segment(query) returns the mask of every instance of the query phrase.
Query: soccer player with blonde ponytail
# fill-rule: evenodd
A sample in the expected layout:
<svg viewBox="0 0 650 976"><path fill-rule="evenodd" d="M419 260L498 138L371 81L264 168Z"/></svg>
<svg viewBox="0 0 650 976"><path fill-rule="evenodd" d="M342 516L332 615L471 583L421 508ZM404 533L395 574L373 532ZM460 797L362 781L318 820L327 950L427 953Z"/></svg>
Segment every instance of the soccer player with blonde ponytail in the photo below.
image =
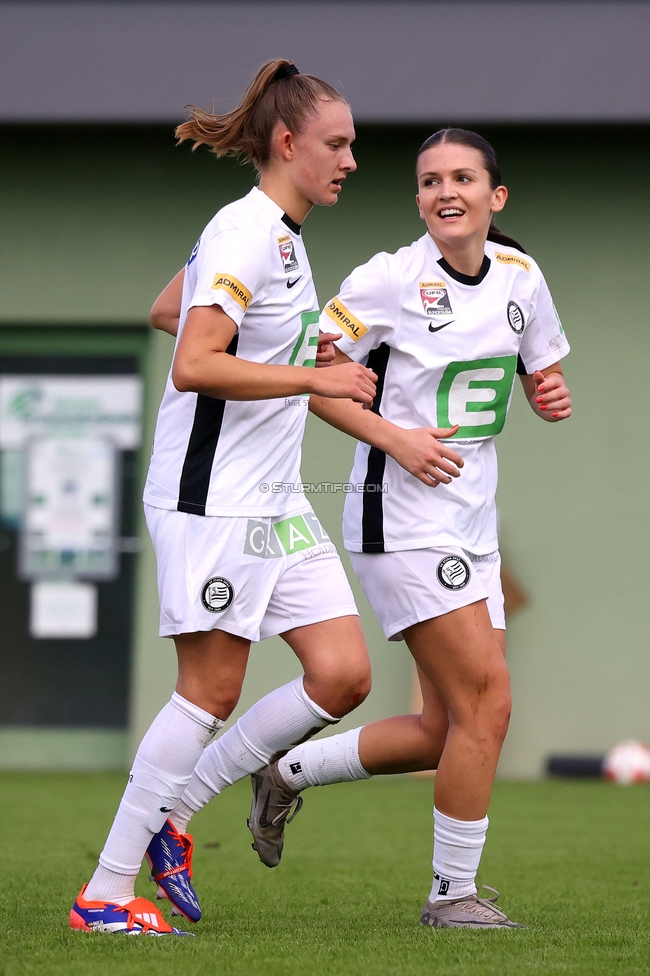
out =
<svg viewBox="0 0 650 976"><path fill-rule="evenodd" d="M372 405L377 375L358 362L332 366L334 333L319 335L317 300L300 226L313 206L336 204L345 177L356 168L350 147L355 133L349 106L338 92L320 79L299 73L291 61L277 59L262 66L234 111L218 116L193 108L190 120L177 128L178 139L208 145L217 156L235 155L255 164L260 185L218 212L206 227L184 267L161 293L152 310L152 324L177 335L174 357L159 414L152 458L144 494L146 517L156 553L161 610L160 634L175 640L179 669L176 690L154 721L138 749L122 800L93 878L82 889L69 916L72 929L154 935L188 934L170 926L154 903L135 897L134 882L146 854L159 895L172 901L173 912L197 922L202 914L191 880L192 838L183 832L192 813L229 784L264 767L275 756L337 721L363 700L371 687L369 662L354 600L336 550L301 491L274 490L300 483L300 448L310 394ZM238 702L252 641L280 634L303 665L304 675L258 701L212 748L206 750Z"/></svg>

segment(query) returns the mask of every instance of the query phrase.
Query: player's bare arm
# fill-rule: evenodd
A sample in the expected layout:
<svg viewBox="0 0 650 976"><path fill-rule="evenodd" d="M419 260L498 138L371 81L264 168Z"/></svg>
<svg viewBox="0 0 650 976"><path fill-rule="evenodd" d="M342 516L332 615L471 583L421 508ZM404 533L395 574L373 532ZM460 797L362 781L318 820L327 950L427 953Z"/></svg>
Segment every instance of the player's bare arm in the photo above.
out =
<svg viewBox="0 0 650 976"><path fill-rule="evenodd" d="M388 454L411 474L427 486L435 487L440 483L448 484L454 478L459 476L464 460L450 447L441 442L445 438L453 435L458 428L425 428L403 429L356 403L313 396L310 400L310 410L321 419L358 440L376 447ZM352 362L345 354L336 348L334 363L340 365Z"/></svg>
<svg viewBox="0 0 650 976"><path fill-rule="evenodd" d="M153 328L163 331L174 337L177 335L180 320L182 293L185 269L184 267L175 276L155 300L150 313L150 321ZM334 341L341 337L341 333L320 333L318 340L316 367L328 366L333 362L335 354Z"/></svg>
<svg viewBox="0 0 650 976"><path fill-rule="evenodd" d="M185 268L182 268L174 277L155 300L150 312L150 321L153 328L166 332L175 337L178 331L181 307L181 302Z"/></svg>
<svg viewBox="0 0 650 976"><path fill-rule="evenodd" d="M561 364L556 363L540 371L536 371L531 375L522 375L521 380L526 397L535 413L543 419L549 422L556 422L571 417L572 408L570 391L566 385Z"/></svg>
<svg viewBox="0 0 650 976"><path fill-rule="evenodd" d="M315 394L323 397L346 398L362 404L371 405L375 394L376 374L360 364L349 362L324 370L315 370L309 367L255 363L230 355L226 351L237 330L235 323L218 305L208 306L196 306L190 309L177 348L172 369L172 376L175 387L181 392L194 392L228 400L258 400L305 394Z"/></svg>

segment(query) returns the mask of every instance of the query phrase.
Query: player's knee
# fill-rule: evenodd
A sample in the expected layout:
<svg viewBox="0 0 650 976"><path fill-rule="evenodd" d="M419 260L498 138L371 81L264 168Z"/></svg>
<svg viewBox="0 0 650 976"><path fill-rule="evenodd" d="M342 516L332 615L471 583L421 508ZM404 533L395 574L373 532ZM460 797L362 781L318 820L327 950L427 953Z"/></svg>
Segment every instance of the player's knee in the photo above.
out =
<svg viewBox="0 0 650 976"><path fill-rule="evenodd" d="M355 708L359 705L366 699L370 692L372 683L371 678L371 673L369 667L355 676L354 680L352 681L349 689L349 693L351 702L351 708Z"/></svg>
<svg viewBox="0 0 650 976"><path fill-rule="evenodd" d="M505 738L509 725L512 705L509 679L507 671L491 682L486 702L490 731L496 741L501 744Z"/></svg>
<svg viewBox="0 0 650 976"><path fill-rule="evenodd" d="M371 682L370 671L347 676L347 679L339 685L337 709L340 715L347 714L361 704L367 697L371 689Z"/></svg>
<svg viewBox="0 0 650 976"><path fill-rule="evenodd" d="M240 689L236 688L221 688L212 690L208 688L206 689L201 689L200 692L193 694L190 700L199 707L210 714L224 721L228 719L236 707L238 703L240 695Z"/></svg>
<svg viewBox="0 0 650 976"><path fill-rule="evenodd" d="M313 685L312 691L308 691L314 700L332 715L339 718L351 711L363 702L371 690L371 675L369 667L361 666L344 674L320 675Z"/></svg>

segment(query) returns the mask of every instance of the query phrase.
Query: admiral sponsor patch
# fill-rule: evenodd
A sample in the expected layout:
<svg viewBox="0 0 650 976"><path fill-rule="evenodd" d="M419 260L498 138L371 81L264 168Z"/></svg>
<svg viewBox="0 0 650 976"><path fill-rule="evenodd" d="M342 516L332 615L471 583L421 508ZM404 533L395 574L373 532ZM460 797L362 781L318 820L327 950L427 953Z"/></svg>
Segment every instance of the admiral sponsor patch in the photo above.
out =
<svg viewBox="0 0 650 976"><path fill-rule="evenodd" d="M338 298L334 298L325 308L327 315L337 324L338 328L348 335L355 342L362 338L368 330L345 306Z"/></svg>
<svg viewBox="0 0 650 976"><path fill-rule="evenodd" d="M246 312L252 298L252 294L239 280L232 276L221 273L217 273L213 281L211 288L215 290L221 289L226 291L240 306Z"/></svg>
<svg viewBox="0 0 650 976"><path fill-rule="evenodd" d="M292 273L299 268L299 263L296 256L294 244L290 236L286 235L277 239L279 252L283 267L284 273Z"/></svg>
<svg viewBox="0 0 650 976"><path fill-rule="evenodd" d="M419 282L420 295L424 311L427 316L449 315L453 314L447 290L446 282L438 281L432 282Z"/></svg>
<svg viewBox="0 0 650 976"><path fill-rule="evenodd" d="M517 335L521 335L524 331L525 323L524 315L521 309L517 303L513 301L509 301L507 305L507 315L509 324L512 329Z"/></svg>
<svg viewBox="0 0 650 976"><path fill-rule="evenodd" d="M500 252L496 252L495 256L498 262L505 264L514 264L528 272L531 270L531 263L519 255L507 254Z"/></svg>

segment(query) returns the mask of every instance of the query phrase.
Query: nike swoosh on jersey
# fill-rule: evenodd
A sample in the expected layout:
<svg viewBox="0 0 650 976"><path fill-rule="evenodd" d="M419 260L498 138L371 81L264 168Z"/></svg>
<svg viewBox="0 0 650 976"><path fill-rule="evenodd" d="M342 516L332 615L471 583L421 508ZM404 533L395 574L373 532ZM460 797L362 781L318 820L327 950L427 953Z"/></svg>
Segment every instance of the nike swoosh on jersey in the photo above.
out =
<svg viewBox="0 0 650 976"><path fill-rule="evenodd" d="M433 333L437 332L449 325L456 321L455 320L451 320L438 327L433 327L430 323L429 326L429 331Z"/></svg>
<svg viewBox="0 0 650 976"><path fill-rule="evenodd" d="M303 275L299 276L295 279L293 281L289 279L287 280L286 285L288 289L292 288L297 282L301 280L302 276Z"/></svg>

